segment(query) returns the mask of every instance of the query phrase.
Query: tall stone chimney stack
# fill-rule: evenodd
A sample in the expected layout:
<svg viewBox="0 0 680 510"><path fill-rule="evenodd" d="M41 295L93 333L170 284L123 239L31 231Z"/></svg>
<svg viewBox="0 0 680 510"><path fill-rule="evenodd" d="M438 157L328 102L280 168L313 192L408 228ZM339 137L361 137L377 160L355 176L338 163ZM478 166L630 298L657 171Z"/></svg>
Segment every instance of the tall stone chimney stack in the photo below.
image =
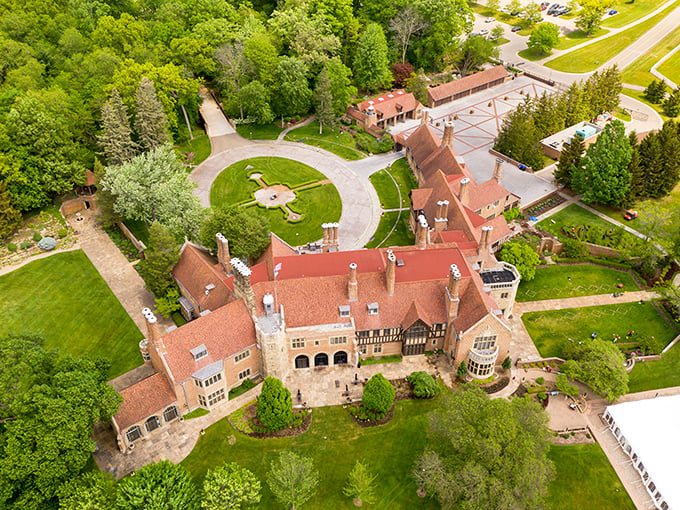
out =
<svg viewBox="0 0 680 510"><path fill-rule="evenodd" d="M386 280L386 284L388 295L393 295L395 286L396 266L396 257L393 252L393 251L388 249L387 252Z"/></svg>
<svg viewBox="0 0 680 510"><path fill-rule="evenodd" d="M448 320L451 321L457 318L460 304L459 291L461 276L461 274L456 264L452 264L450 267L447 289L448 298L447 303L447 310Z"/></svg>
<svg viewBox="0 0 680 510"><path fill-rule="evenodd" d="M425 249L428 242L428 224L425 216L421 214L418 217L416 223L416 229L415 236L416 244L419 249Z"/></svg>
<svg viewBox="0 0 680 510"><path fill-rule="evenodd" d="M459 196L460 201L467 206L469 203L469 188L471 180L466 177L461 179L460 183Z"/></svg>
<svg viewBox="0 0 680 510"><path fill-rule="evenodd" d="M251 273L250 268L243 263L239 258L231 258L231 265L233 269L234 279L234 290L236 295L244 300L245 306L254 318L256 315L255 298L250 279Z"/></svg>
<svg viewBox="0 0 680 510"><path fill-rule="evenodd" d="M158 352L164 351L164 345L161 336L156 316L149 308L144 308L142 312L146 320L147 334L147 349L151 348L160 351Z"/></svg>
<svg viewBox="0 0 680 510"><path fill-rule="evenodd" d="M500 158L496 158L494 168L493 174L493 178L500 184L501 183L502 175L502 168L504 161L504 160Z"/></svg>
<svg viewBox="0 0 680 510"><path fill-rule="evenodd" d="M339 223L331 223L332 227L332 246L336 248L340 247L339 246L339 232L338 234L339 227Z"/></svg>
<svg viewBox="0 0 680 510"><path fill-rule="evenodd" d="M323 235L322 248L323 252L329 252L330 242L331 231L330 226L331 224L327 223L323 223L322 225L323 231Z"/></svg>
<svg viewBox="0 0 680 510"><path fill-rule="evenodd" d="M437 212L435 218L435 225L434 227L436 232L440 232L446 230L447 225L448 221L448 208L449 202L446 200L442 201L437 201Z"/></svg>
<svg viewBox="0 0 680 510"><path fill-rule="evenodd" d="M421 112L421 120L420 124L423 125L427 123L429 115L429 110L425 109L424 108Z"/></svg>
<svg viewBox="0 0 680 510"><path fill-rule="evenodd" d="M230 255L229 246L228 240L220 233L216 233L217 255L218 261L222 266L226 273L231 273L232 269L230 259L231 259Z"/></svg>
<svg viewBox="0 0 680 510"><path fill-rule="evenodd" d="M348 297L349 301L356 301L358 298L358 292L357 269L357 263L350 263L349 268L350 269L348 285Z"/></svg>
<svg viewBox="0 0 680 510"><path fill-rule="evenodd" d="M483 226L482 229L482 234L479 246L480 252L484 254L488 254L490 249L491 244L490 240L491 232L494 228L491 226Z"/></svg>
<svg viewBox="0 0 680 510"><path fill-rule="evenodd" d="M449 117L444 123L444 132L441 147L447 147L453 148L454 123Z"/></svg>

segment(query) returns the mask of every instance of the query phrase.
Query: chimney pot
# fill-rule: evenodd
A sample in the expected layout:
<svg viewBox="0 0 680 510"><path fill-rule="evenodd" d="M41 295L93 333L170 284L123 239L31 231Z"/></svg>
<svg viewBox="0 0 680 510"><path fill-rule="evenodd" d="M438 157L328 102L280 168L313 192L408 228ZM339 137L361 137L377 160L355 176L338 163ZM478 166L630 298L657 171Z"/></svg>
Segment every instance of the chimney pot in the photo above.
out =
<svg viewBox="0 0 680 510"><path fill-rule="evenodd" d="M350 263L349 268L350 268L350 272L348 284L348 299L351 301L356 301L358 298L358 293L357 270L357 263Z"/></svg>
<svg viewBox="0 0 680 510"><path fill-rule="evenodd" d="M500 158L496 158L494 168L493 177L499 184L501 183L502 175L502 166L504 162L504 160Z"/></svg>
<svg viewBox="0 0 680 510"><path fill-rule="evenodd" d="M442 140L442 147L447 147L453 148L454 123L449 117L444 123L444 132Z"/></svg>
<svg viewBox="0 0 680 510"><path fill-rule="evenodd" d="M396 257L391 249L387 249L386 283L388 295L393 295L394 293L395 282L396 264Z"/></svg>
<svg viewBox="0 0 680 510"><path fill-rule="evenodd" d="M459 196L460 201L467 206L469 203L469 185L471 181L469 178L465 177L465 178L461 179L460 183Z"/></svg>

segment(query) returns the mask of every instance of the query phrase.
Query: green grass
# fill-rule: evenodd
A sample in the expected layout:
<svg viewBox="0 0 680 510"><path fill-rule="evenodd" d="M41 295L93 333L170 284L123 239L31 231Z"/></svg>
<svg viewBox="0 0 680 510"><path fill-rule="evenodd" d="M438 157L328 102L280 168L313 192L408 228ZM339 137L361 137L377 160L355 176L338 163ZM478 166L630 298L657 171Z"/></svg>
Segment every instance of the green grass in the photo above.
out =
<svg viewBox="0 0 680 510"><path fill-rule="evenodd" d="M548 500L550 510L596 509L601 510L635 510L634 505L605 454L597 443L571 445L551 445L548 456L555 464L556 472L555 477L549 487Z"/></svg>
<svg viewBox="0 0 680 510"><path fill-rule="evenodd" d="M665 345L675 337L676 333L659 314L652 304L648 302L629 303L537 312L529 312L522 315L522 320L534 343L543 357L561 356L563 348L567 343L567 337L579 342L589 338L592 332L596 332L601 340L611 340L616 333L623 339L631 329L637 333L636 340L653 336Z"/></svg>
<svg viewBox="0 0 680 510"><path fill-rule="evenodd" d="M145 245L149 246L149 229L145 222L138 220L125 220L125 224L130 231L138 240L142 241Z"/></svg>
<svg viewBox="0 0 680 510"><path fill-rule="evenodd" d="M283 184L292 189L303 185L325 180L325 176L310 166L293 160L277 157L256 157L237 162L222 171L215 180L212 186L210 194L210 199L212 207L222 207L254 200L253 192L259 188L258 182L249 178L252 173L261 173L265 182L270 185L277 184ZM254 168L246 169L249 165Z"/></svg>
<svg viewBox="0 0 680 510"><path fill-rule="evenodd" d="M633 90L629 88L623 87L622 93L628 96L636 99L649 106L659 114L663 121L666 121L670 119L664 112L662 106L659 104L650 103L644 96L644 91Z"/></svg>
<svg viewBox="0 0 680 510"><path fill-rule="evenodd" d="M510 41L509 39L502 37L499 38L491 41L496 47L509 43Z"/></svg>
<svg viewBox="0 0 680 510"><path fill-rule="evenodd" d="M565 50L588 41L593 40L608 33L610 30L600 29L587 36L584 30L575 30L569 33L565 36L559 38L557 46L553 49L561 50Z"/></svg>
<svg viewBox="0 0 680 510"><path fill-rule="evenodd" d="M680 43L680 26L670 33L663 39L622 71L622 82L647 87L656 77L650 73L651 67ZM664 68L667 66L663 65L660 67ZM672 74L677 70L673 70Z"/></svg>
<svg viewBox="0 0 680 510"><path fill-rule="evenodd" d="M552 233L561 239L566 237L561 231L562 227L566 226L581 225L585 224L596 225L606 228L613 228L617 226L605 220L585 209L575 204L574 203L541 221L536 226L537 228Z"/></svg>
<svg viewBox="0 0 680 510"><path fill-rule="evenodd" d="M520 51L519 50L518 55L523 58L530 61L535 61L540 60L549 56L553 53L552 52L546 53L542 51L531 48L527 48Z"/></svg>
<svg viewBox="0 0 680 510"><path fill-rule="evenodd" d="M334 185L330 184L320 186L296 192L297 198L288 204L292 210L302 213L302 219L295 222L288 222L280 208L267 209L253 205L249 209L267 218L270 224L271 230L285 241L293 246L297 246L307 243L317 241L323 237L322 224L328 222L336 222L340 219L342 208L341 198Z"/></svg>
<svg viewBox="0 0 680 510"><path fill-rule="evenodd" d="M402 355L387 355L389 356L384 356L376 358L374 357L369 357L361 360L361 365L369 365L384 364L398 362L402 361Z"/></svg>
<svg viewBox="0 0 680 510"><path fill-rule="evenodd" d="M587 46L556 58L544 64L545 66L559 71L575 73L581 73L593 71L603 64L608 61L651 29L676 7L680 0L678 0L669 7L655 16L635 26L602 40L592 43Z"/></svg>
<svg viewBox="0 0 680 510"><path fill-rule="evenodd" d="M265 481L271 462L277 458L280 451L289 450L312 459L319 474L320 482L315 495L304 507L311 509L355 509L350 499L343 495L342 489L356 460L366 461L372 474L378 475L374 484L378 500L371 508L395 509L418 508L439 508L438 504L429 498L419 499L416 493L416 486L410 475L414 462L426 445L427 414L434 408L433 401L397 401L393 420L386 425L370 428L361 428L352 419L347 411L338 406L314 408L311 427L306 433L289 438L256 439L239 434L225 418L207 429L205 435L200 437L193 451L182 463L200 484L208 470L226 462L235 462L253 472L262 482L262 498L259 508L279 508ZM229 445L228 440L232 434L237 438L235 445Z"/></svg>
<svg viewBox="0 0 680 510"><path fill-rule="evenodd" d="M188 420L200 417L208 414L211 412L208 410L200 407L195 409L191 412L184 415L184 420Z"/></svg>
<svg viewBox="0 0 680 510"><path fill-rule="evenodd" d="M188 140L183 144L176 146L177 151L184 153L194 152L194 156L187 162L192 165L198 165L210 156L212 150L209 138L203 130L195 127L193 131L194 135L194 140Z"/></svg>
<svg viewBox="0 0 680 510"><path fill-rule="evenodd" d="M618 107L617 107L613 110L612 114L613 112L614 117L625 122L630 122L631 120L631 115L626 111L625 111Z"/></svg>
<svg viewBox="0 0 680 510"><path fill-rule="evenodd" d="M265 124L261 125L255 124L238 124L236 128L237 133L244 138L256 140L275 140L283 130L280 126L280 124Z"/></svg>
<svg viewBox="0 0 680 510"><path fill-rule="evenodd" d="M582 265L553 265L537 268L535 278L530 281L521 280L516 299L519 302L566 298L599 294L605 294L620 291L616 284L622 283L624 291L634 291L640 289L634 279L629 273L615 269L587 264Z"/></svg>
<svg viewBox="0 0 680 510"><path fill-rule="evenodd" d="M332 129L328 128L323 128L323 133L319 134L319 124L317 120L311 123L292 130L285 135L287 140L299 142L318 147L331 152L347 160L356 160L364 158L367 155L355 148L355 141L353 136L345 128L341 134L340 125Z"/></svg>
<svg viewBox="0 0 680 510"><path fill-rule="evenodd" d="M250 379L245 379L242 384L234 388L229 391L229 401L241 395L251 389L257 385Z"/></svg>
<svg viewBox="0 0 680 510"><path fill-rule="evenodd" d="M396 161L388 168L375 173L370 176L370 180L377 192L383 209L387 209L408 208L410 203L409 194L412 189L417 188L417 184L406 159L403 158Z"/></svg>
<svg viewBox="0 0 680 510"><path fill-rule="evenodd" d="M109 374L113 378L141 364L138 343L142 338L142 334L84 253L79 250L54 255L35 261L0 277L0 295L2 299L2 321L0 325L0 336L10 333L23 334L39 334L45 338L45 346L50 349L59 348L61 352L76 355L97 355L111 360L112 364Z"/></svg>
<svg viewBox="0 0 680 510"><path fill-rule="evenodd" d="M382 214L380 222L372 239L366 244L366 248L371 248L395 246L409 246L414 244L415 240L413 233L409 229L409 211L393 211ZM397 226L390 235L390 232L396 223Z"/></svg>
<svg viewBox="0 0 680 510"><path fill-rule="evenodd" d="M663 4L665 0L625 0L625 1L615 4L614 9L620 12L614 16L607 19L603 22L603 26L613 28L620 28L652 12Z"/></svg>
<svg viewBox="0 0 680 510"><path fill-rule="evenodd" d="M676 52L667 60L656 69L662 74L669 80L677 84L680 83L680 52ZM680 35L676 35L675 40L680 40ZM676 42L676 45L680 43L680 42Z"/></svg>
<svg viewBox="0 0 680 510"><path fill-rule="evenodd" d="M653 361L637 362L629 376L629 392L633 393L637 392L676 386L680 386L680 370L677 369L680 365L680 346L676 344L667 353L663 354L661 360Z"/></svg>

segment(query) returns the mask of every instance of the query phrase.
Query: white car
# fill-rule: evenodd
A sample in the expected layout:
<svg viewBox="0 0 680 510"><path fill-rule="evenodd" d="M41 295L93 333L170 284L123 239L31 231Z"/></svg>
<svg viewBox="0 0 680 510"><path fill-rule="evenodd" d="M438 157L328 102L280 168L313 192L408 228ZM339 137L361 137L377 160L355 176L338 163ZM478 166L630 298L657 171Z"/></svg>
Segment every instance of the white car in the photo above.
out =
<svg viewBox="0 0 680 510"><path fill-rule="evenodd" d="M484 19L485 23L491 23L496 21L495 18L491 17Z"/></svg>
<svg viewBox="0 0 680 510"><path fill-rule="evenodd" d="M486 35L490 32L489 31L488 29L484 29L480 30L479 34L482 35Z"/></svg>

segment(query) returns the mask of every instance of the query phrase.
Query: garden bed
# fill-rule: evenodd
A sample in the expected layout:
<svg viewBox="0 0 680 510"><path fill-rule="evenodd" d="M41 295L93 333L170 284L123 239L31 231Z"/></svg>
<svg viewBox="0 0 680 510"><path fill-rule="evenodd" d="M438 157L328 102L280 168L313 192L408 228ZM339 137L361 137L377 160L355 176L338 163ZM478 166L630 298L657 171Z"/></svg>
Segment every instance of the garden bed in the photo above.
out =
<svg viewBox="0 0 680 510"><path fill-rule="evenodd" d="M257 417L257 412L256 401L247 404L230 415L228 419L235 429L247 436L260 439L267 438L279 438L296 436L305 433L310 427L312 420L312 414L311 409L306 409L294 410L293 413L300 415L304 414L301 425L297 427L288 427L277 431L269 432L258 432L257 428L263 429L264 427Z"/></svg>
<svg viewBox="0 0 680 510"><path fill-rule="evenodd" d="M508 386L510 381L510 377L504 376L495 381L489 385L485 386L481 386L481 388L484 392L488 394L492 394L502 390L503 389Z"/></svg>
<svg viewBox="0 0 680 510"><path fill-rule="evenodd" d="M355 404L348 407L349 414L356 423L360 426L364 428L379 426L388 423L392 420L394 413L394 404L382 419L376 420L366 419L368 420L362 420L355 416L351 409L360 409L361 404Z"/></svg>
<svg viewBox="0 0 680 510"><path fill-rule="evenodd" d="M552 209L557 206L566 201L567 200L558 193L553 193L539 202L533 205L522 210L522 213L526 216L536 216L544 213Z"/></svg>

